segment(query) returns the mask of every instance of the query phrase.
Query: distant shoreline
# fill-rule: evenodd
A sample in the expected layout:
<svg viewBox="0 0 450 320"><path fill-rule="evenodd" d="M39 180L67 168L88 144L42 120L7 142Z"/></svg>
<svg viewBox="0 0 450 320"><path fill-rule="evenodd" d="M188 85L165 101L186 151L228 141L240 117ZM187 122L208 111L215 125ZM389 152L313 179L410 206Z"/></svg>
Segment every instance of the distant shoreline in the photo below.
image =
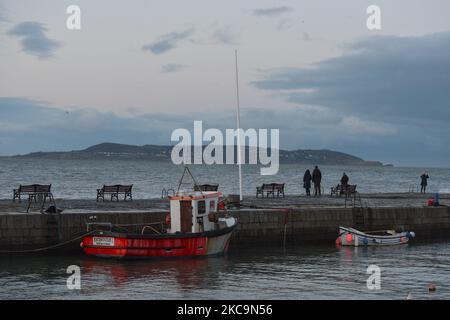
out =
<svg viewBox="0 0 450 320"><path fill-rule="evenodd" d="M0 159L4 158L17 159L38 159L61 160L142 160L156 162L162 162L171 161L171 151L174 146L162 145L146 145L140 146L111 143L103 143L81 150L46 152L36 152L20 155L0 156ZM280 164L319 165L341 165L364 166L387 166L392 167L392 164L385 165L379 161L372 161L363 159L346 153L329 150L283 150L279 149L279 156ZM246 146L246 155L250 149ZM226 153L226 148L224 148L224 156Z"/></svg>
<svg viewBox="0 0 450 320"><path fill-rule="evenodd" d="M17 156L0 156L0 160L6 159L7 160L40 160L63 161L125 161L138 161L155 163L164 164L172 164L171 160L161 159L151 159L153 160L142 158L117 158L119 157L100 158L96 157L92 158L51 158L39 157ZM288 165L311 166L317 165L320 166L344 166L367 167L372 167L395 168L435 168L440 169L439 167L420 167L414 166L410 167L406 166L401 166L370 164L357 164L335 163L317 163L313 162L309 163L303 162L281 162L280 165ZM206 164L190 164L187 166L216 166L220 165L231 166L235 166L238 164L214 164L210 165ZM241 164L244 166L263 166L260 164ZM441 169L448 169L443 167Z"/></svg>

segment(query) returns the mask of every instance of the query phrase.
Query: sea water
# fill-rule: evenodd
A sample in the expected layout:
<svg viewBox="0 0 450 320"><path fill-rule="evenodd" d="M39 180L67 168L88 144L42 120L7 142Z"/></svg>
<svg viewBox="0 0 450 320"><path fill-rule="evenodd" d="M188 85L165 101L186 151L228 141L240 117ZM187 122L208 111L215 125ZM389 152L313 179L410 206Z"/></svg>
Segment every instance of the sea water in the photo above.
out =
<svg viewBox="0 0 450 320"><path fill-rule="evenodd" d="M95 199L97 188L101 188L103 184L133 184L133 195L135 199L144 198L144 199L160 197L162 189L177 188L183 170L183 166L174 165L169 162L158 162L123 160L55 160L33 159L0 159L0 199L12 199L12 190L22 184L52 184L52 190L56 198L73 199ZM420 175L426 170L430 177L427 191L432 192L450 193L450 169L440 168L420 168L373 166L320 166L323 178L322 183L323 188L328 192L329 188L339 183L340 178L345 171L350 178L349 184L357 184L357 189L363 193L392 192L408 192L412 187L416 192L420 182ZM243 165L243 184L244 194L251 195L255 194L256 186L266 183L286 183L285 189L287 194L304 194L302 178L306 169L313 169L314 165L301 165L287 164L281 166L277 175L269 176L261 176L258 165ZM239 193L238 170L237 165L189 165L191 171L199 184L208 183L218 183L220 191L226 194Z"/></svg>

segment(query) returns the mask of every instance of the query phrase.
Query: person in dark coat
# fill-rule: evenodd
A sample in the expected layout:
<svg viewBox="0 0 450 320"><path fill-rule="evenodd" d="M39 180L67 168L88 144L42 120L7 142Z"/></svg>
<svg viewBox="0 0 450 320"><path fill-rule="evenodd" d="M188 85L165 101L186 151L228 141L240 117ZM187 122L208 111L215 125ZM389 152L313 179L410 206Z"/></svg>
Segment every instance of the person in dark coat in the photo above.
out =
<svg viewBox="0 0 450 320"><path fill-rule="evenodd" d="M321 196L321 182L322 176L321 172L318 167L316 165L314 171L313 169L312 180L314 184L314 196Z"/></svg>
<svg viewBox="0 0 450 320"><path fill-rule="evenodd" d="M304 174L303 181L303 187L304 187L306 191L306 195L308 196L312 195L310 193L311 186L311 183L312 177L309 169L307 169Z"/></svg>
<svg viewBox="0 0 450 320"><path fill-rule="evenodd" d="M425 171L421 176L421 193L426 193L427 181L429 178L428 174Z"/></svg>
<svg viewBox="0 0 450 320"><path fill-rule="evenodd" d="M349 177L347 176L345 172L344 172L342 177L340 181L341 185L341 188L345 190L345 188L346 190L348 185L349 179Z"/></svg>

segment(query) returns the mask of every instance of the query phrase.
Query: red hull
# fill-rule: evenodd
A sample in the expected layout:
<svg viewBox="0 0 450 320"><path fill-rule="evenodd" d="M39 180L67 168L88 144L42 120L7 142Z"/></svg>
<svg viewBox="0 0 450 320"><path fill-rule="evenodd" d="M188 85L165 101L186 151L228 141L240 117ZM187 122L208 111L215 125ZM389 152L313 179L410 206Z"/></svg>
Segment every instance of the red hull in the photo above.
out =
<svg viewBox="0 0 450 320"><path fill-rule="evenodd" d="M168 234L151 236L131 235L108 232L100 232L83 238L81 245L87 255L121 258L128 257L190 257L210 255L223 253L227 251L231 234L234 228L226 228L229 230L220 230L223 232L190 234L178 235Z"/></svg>

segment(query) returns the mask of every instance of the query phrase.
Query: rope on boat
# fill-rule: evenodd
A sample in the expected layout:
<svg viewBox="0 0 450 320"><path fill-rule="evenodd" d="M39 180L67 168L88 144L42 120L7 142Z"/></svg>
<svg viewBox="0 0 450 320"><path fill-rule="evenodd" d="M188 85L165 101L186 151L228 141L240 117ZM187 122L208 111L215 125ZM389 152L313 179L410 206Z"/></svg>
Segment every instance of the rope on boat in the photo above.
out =
<svg viewBox="0 0 450 320"><path fill-rule="evenodd" d="M147 225L143 227L141 233L143 235L146 228L148 228L155 232L155 233L160 234L162 233L160 232L154 228L150 225Z"/></svg>
<svg viewBox="0 0 450 320"><path fill-rule="evenodd" d="M68 244L81 239L86 236L92 234L98 230L93 230L77 237L57 244L45 247L35 249L23 250L0 250L0 254L4 254L23 253L32 253L44 251L54 249Z"/></svg>

